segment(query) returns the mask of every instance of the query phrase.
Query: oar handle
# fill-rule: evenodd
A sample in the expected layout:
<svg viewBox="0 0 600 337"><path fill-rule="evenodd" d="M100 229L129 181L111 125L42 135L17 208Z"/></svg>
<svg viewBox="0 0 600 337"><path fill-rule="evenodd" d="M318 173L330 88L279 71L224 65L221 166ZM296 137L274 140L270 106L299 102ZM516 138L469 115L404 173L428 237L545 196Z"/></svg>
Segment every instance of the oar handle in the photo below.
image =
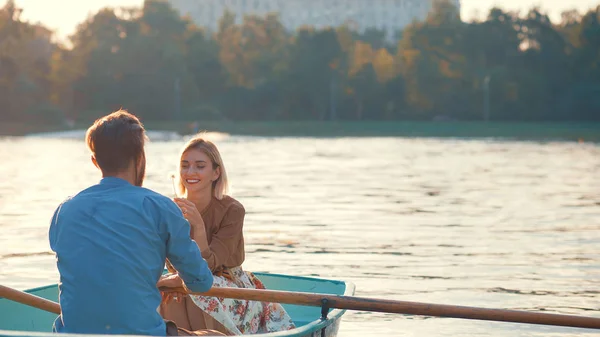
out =
<svg viewBox="0 0 600 337"><path fill-rule="evenodd" d="M312 293L236 288L214 287L204 293L190 293L195 295L269 302L321 307L325 299L329 308L415 315L497 321L570 327L594 329L600 329L600 318L592 317L543 313L522 311L471 307L414 302L376 299ZM184 289L177 289L161 288L160 290L165 292L174 291L186 293Z"/></svg>
<svg viewBox="0 0 600 337"><path fill-rule="evenodd" d="M1 297L43 310L57 314L61 314L61 309L59 304L55 302L21 291L8 287L0 285L0 297Z"/></svg>

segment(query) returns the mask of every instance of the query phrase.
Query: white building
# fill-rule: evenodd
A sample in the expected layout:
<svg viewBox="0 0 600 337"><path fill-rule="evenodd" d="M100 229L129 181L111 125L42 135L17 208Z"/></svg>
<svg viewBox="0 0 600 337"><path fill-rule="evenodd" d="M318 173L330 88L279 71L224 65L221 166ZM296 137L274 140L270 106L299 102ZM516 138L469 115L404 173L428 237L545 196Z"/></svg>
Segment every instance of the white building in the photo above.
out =
<svg viewBox="0 0 600 337"><path fill-rule="evenodd" d="M215 32L218 28L218 22L226 9L236 14L236 19L239 24L244 16L252 14L261 15L274 12L279 13L281 22L287 29L294 30L304 25L314 26L318 28L329 26L338 26L348 22L357 30L362 32L367 28L375 28L386 31L389 37L393 37L396 31L400 30L415 19L424 19L431 8L434 0L169 0L172 6L180 11L181 15L189 15L200 26L207 27ZM455 5L460 11L460 0L451 0Z"/></svg>

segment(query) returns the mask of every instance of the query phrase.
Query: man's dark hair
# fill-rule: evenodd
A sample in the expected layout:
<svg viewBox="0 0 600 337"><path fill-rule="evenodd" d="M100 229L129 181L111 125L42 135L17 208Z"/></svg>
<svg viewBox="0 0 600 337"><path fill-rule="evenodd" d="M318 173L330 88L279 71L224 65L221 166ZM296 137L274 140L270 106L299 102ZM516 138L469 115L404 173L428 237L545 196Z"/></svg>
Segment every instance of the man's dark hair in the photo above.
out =
<svg viewBox="0 0 600 337"><path fill-rule="evenodd" d="M132 161L137 165L141 160L145 160L144 147L146 137L143 125L136 116L124 110L119 110L97 120L94 123L87 131L86 136L86 142L89 149L95 158L98 165L104 175L114 175L127 169Z"/></svg>

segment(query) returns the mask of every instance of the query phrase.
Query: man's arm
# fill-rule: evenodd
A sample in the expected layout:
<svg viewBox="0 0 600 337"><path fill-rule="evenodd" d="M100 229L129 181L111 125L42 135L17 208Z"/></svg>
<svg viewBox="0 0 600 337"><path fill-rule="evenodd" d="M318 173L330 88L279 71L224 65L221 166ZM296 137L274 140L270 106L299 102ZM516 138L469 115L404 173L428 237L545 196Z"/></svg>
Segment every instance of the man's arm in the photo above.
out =
<svg viewBox="0 0 600 337"><path fill-rule="evenodd" d="M166 256L177 270L179 275L184 282L187 288L194 292L203 292L207 291L212 287L213 281L213 276L206 262L203 258L197 245L190 237L190 225L182 215L180 210L175 203L167 199L161 207L162 226L167 232L167 243Z"/></svg>
<svg viewBox="0 0 600 337"><path fill-rule="evenodd" d="M50 249L51 247L52 251L56 251L57 231L58 229L56 228L59 214L64 202L58 206L54 212L50 222L49 231L48 235L49 239Z"/></svg>

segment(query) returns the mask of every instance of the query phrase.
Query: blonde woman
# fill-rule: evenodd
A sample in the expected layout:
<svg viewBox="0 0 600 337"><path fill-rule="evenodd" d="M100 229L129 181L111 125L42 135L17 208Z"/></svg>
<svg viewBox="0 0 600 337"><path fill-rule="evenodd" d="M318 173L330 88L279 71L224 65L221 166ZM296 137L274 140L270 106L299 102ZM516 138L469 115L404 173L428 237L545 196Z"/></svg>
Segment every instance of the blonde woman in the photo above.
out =
<svg viewBox="0 0 600 337"><path fill-rule="evenodd" d="M251 273L243 271L241 266L245 258L243 231L245 209L241 203L228 195L228 180L226 170L217 147L211 142L197 135L189 141L181 151L177 186L180 197L174 199L191 226L191 236L195 241L214 276L213 287L264 288L263 283ZM236 335L278 331L291 329L295 327L291 319L280 304L245 301L191 295L174 301L171 297L167 297L161 307L161 313L165 319L174 321L179 327L190 329L214 329L230 335Z"/></svg>

